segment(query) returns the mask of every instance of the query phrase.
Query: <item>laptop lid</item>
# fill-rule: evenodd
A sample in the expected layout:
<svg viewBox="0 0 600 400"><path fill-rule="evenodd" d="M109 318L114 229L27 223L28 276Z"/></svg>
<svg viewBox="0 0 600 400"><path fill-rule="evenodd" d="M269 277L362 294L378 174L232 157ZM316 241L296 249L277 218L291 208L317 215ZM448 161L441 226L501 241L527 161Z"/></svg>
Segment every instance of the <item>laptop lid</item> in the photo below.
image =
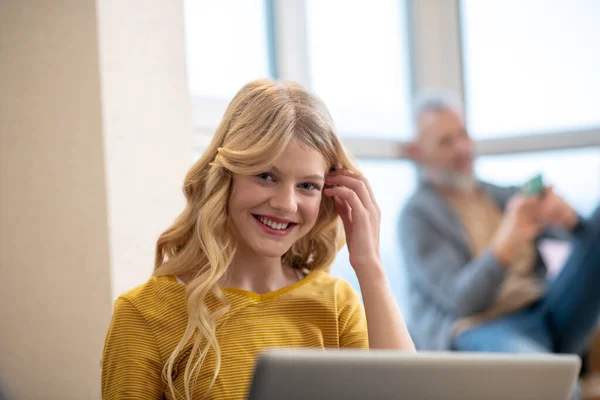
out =
<svg viewBox="0 0 600 400"><path fill-rule="evenodd" d="M410 354L397 351L327 350L272 350L264 353L258 358L248 400L302 399L323 400L345 399L352 400L424 399L496 400L517 399L564 400L568 399L578 377L582 362L578 356L546 354L518 354L447 352L423 352Z"/></svg>

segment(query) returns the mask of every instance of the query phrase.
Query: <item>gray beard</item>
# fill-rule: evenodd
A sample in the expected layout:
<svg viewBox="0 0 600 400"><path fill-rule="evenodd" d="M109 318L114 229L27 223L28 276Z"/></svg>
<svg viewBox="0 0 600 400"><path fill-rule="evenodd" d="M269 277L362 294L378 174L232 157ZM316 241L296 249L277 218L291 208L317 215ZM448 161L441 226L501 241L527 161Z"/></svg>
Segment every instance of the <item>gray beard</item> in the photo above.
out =
<svg viewBox="0 0 600 400"><path fill-rule="evenodd" d="M451 172L431 169L425 169L423 172L426 179L431 183L441 186L462 191L469 191L475 189L479 183L474 175L475 174L459 174Z"/></svg>

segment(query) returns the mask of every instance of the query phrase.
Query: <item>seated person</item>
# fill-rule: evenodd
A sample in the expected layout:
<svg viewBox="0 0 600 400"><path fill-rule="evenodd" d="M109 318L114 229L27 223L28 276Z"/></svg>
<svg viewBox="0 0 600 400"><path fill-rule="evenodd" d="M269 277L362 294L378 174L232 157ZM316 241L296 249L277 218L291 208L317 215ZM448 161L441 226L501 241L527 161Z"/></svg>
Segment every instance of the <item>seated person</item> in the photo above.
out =
<svg viewBox="0 0 600 400"><path fill-rule="evenodd" d="M474 152L473 142L466 129L461 104L441 96L427 98L421 102L416 114L417 138L407 149L408 156L418 163L420 186L403 209L400 220L401 243L409 280L411 318L409 326L418 349L500 352L549 352L582 354L586 341L596 326L600 312L600 209L588 220L582 219L552 188L546 188L542 195L524 195L516 188L497 186L477 180L473 170ZM545 265L535 244L543 237L566 238L571 241L572 251L560 273L553 281L547 279Z"/></svg>
<svg viewBox="0 0 600 400"><path fill-rule="evenodd" d="M337 348L377 348L415 350L382 267L379 254L380 212L368 183L342 148L324 105L315 97L297 84L264 80L251 82L240 90L230 104L207 150L188 173L183 186L188 204L177 221L158 238L154 276L145 283L118 298L106 338L102 361L102 395L104 399L246 399L256 359L260 352L272 347ZM364 308L351 285L326 273L344 240L344 232L352 266L360 284Z"/></svg>

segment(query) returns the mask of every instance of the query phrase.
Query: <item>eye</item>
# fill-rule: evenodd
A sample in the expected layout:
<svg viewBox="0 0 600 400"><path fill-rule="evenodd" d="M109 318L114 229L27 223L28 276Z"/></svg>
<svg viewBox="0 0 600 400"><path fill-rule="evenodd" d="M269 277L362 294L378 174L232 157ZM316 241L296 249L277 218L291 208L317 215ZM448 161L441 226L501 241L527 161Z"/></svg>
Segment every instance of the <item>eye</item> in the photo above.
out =
<svg viewBox="0 0 600 400"><path fill-rule="evenodd" d="M261 180L268 182L274 182L275 180L272 174L265 172L257 175L257 177Z"/></svg>
<svg viewBox="0 0 600 400"><path fill-rule="evenodd" d="M320 190L320 188L316 185L312 183L308 182L304 183L302 183L298 185L298 187L304 190Z"/></svg>

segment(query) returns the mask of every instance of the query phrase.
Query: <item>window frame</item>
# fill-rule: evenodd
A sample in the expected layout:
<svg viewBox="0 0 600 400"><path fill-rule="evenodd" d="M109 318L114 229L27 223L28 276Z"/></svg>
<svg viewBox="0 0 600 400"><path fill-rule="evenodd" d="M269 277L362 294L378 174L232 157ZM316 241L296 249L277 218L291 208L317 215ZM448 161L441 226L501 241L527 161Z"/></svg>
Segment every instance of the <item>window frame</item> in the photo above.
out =
<svg viewBox="0 0 600 400"><path fill-rule="evenodd" d="M457 93L464 101L464 74L460 0L396 0L406 4L406 9L410 62L409 69L409 91L412 96L423 90L432 89L448 90ZM305 0L264 0L266 5L267 41L270 71L273 78L293 80L307 87L311 87L307 26L307 5ZM493 155L600 146L600 126L589 129L578 129L555 132L547 132L502 138L474 140L478 155ZM197 154L202 152L209 142L230 99L192 96L193 151ZM366 132L364 137L342 137L345 147L358 159L406 159L403 149L407 141L370 138Z"/></svg>

